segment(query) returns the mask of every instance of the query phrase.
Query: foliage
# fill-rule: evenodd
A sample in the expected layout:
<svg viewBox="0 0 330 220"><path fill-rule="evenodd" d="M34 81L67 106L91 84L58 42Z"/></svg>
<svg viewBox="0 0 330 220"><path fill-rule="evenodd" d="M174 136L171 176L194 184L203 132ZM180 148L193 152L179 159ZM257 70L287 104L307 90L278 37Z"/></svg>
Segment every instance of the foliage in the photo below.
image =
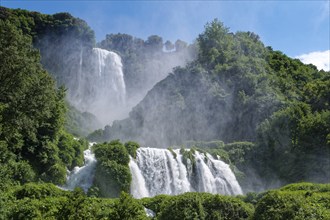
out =
<svg viewBox="0 0 330 220"><path fill-rule="evenodd" d="M183 165L184 163L186 167L192 166L194 170L196 162L194 154L196 149L194 148L187 150L183 148L180 149L180 154L182 155L182 159ZM193 173L195 173L194 171Z"/></svg>
<svg viewBox="0 0 330 220"><path fill-rule="evenodd" d="M51 184L42 184L30 183L25 185L16 187L5 193L0 199L0 203L5 198L8 200L0 206L1 219L117 219L148 219L145 212L144 207L153 211L156 215L153 219L235 219L329 219L330 201L329 193L330 189L330 184L318 184L306 183L292 184L279 189L257 194L249 194L245 196L234 197L218 195L214 195L207 193L187 193L175 196L163 195L159 195L152 198L144 198L140 200L135 199L126 193L122 193L118 199L104 199L87 197L82 190L78 188L71 192L62 190Z"/></svg>
<svg viewBox="0 0 330 220"><path fill-rule="evenodd" d="M259 141L260 146L257 155L262 155L262 159L259 164L265 164L259 169L263 175L271 172L287 183L299 181L303 180L308 181L328 182L330 179L328 168L330 164L329 158L330 150L330 146L327 142L327 137L330 130L329 111L327 110L320 112L311 112L310 106L301 102L293 102L287 107L275 113L270 119L262 124L259 129L260 134Z"/></svg>
<svg viewBox="0 0 330 220"><path fill-rule="evenodd" d="M105 141L104 134L104 133L103 129L99 129L95 130L89 134L87 136L87 140L91 141L92 142L100 142Z"/></svg>
<svg viewBox="0 0 330 220"><path fill-rule="evenodd" d="M13 164L15 160L26 160L32 167L35 173L39 175L42 179L60 182L65 178L61 176L51 178L50 174L56 165L62 166L60 159L58 157L58 149L55 145L60 134L64 119L64 106L63 102L64 94L63 90L56 90L54 82L47 72L42 69L39 62L40 58L38 52L31 47L31 39L23 35L11 24L8 21L4 22L0 20L1 32L0 40L1 52L0 56L3 64L0 68L1 88L1 94L0 102L3 107L1 111L1 128L0 139L6 146L7 152L4 154L11 157L4 158L1 164L14 160L8 164ZM19 181L24 182L23 178Z"/></svg>
<svg viewBox="0 0 330 220"><path fill-rule="evenodd" d="M66 119L65 124L65 130L77 137L84 137L91 133L95 130L101 127L100 123L94 115L90 113L86 112L81 112L78 110L73 106L68 103L66 103L67 109ZM91 141L95 141L97 140L93 140Z"/></svg>
<svg viewBox="0 0 330 220"><path fill-rule="evenodd" d="M80 64L80 53L88 57L95 42L94 32L90 28L85 21L74 17L67 13L59 13L52 15L47 15L36 12L31 12L19 9L9 9L0 7L0 19L4 21L9 21L17 28L21 30L24 35L32 38L33 46L39 50L41 55L41 62L44 68L56 79L56 83L58 87L64 85L68 88L72 88L70 77L74 79L73 72L75 75ZM88 113L82 113L66 103L68 107L65 126L66 130L76 136L84 136L101 126L94 116ZM70 99L73 94L71 90L68 90L67 94ZM82 65L88 65L84 61ZM87 58L83 57L85 61Z"/></svg>
<svg viewBox="0 0 330 220"><path fill-rule="evenodd" d="M131 157L136 158L137 154L136 152L137 150L140 146L137 142L130 141L125 143L125 147L127 150L127 151Z"/></svg>
<svg viewBox="0 0 330 220"><path fill-rule="evenodd" d="M177 158L177 154L176 153L171 146L170 148L169 146L168 151L170 151L174 158L175 160Z"/></svg>
<svg viewBox="0 0 330 220"><path fill-rule="evenodd" d="M164 208L170 204L172 197L173 196L167 195L158 195L156 196L151 198L147 197L141 199L142 204L147 208L155 212L156 214L161 212Z"/></svg>
<svg viewBox="0 0 330 220"><path fill-rule="evenodd" d="M40 184L32 183L28 183L21 186L15 187L13 191L13 196L18 200L26 198L33 199L43 199L49 197L59 197L67 195L68 193L58 188L54 185L50 183Z"/></svg>
<svg viewBox="0 0 330 220"><path fill-rule="evenodd" d="M12 192L17 196L13 197L7 194L8 197L10 198L5 205L1 207L4 211L1 216L0 219L96 219L107 219L110 214L113 210L115 204L113 200L103 200L95 198L89 198L85 196L83 191L77 188L72 192L64 191L51 184L28 184L27 186L23 185Z"/></svg>
<svg viewBox="0 0 330 220"><path fill-rule="evenodd" d="M214 195L206 193L186 193L181 195L175 196L167 196L163 195L157 196L153 198L148 198L142 199L143 204L148 208L156 212L157 219L247 219L253 215L253 210L252 206L245 204L240 199L218 195Z"/></svg>
<svg viewBox="0 0 330 220"><path fill-rule="evenodd" d="M136 200L132 198L132 196L124 192L123 191L120 195L119 200L116 201L113 212L110 213L109 218L115 220L123 220L121 219L130 220L136 220L134 219L140 220L144 220L148 219L145 212L144 208L139 201Z"/></svg>
<svg viewBox="0 0 330 220"><path fill-rule="evenodd" d="M97 160L97 164L95 176L94 181L94 185L98 187L100 191L100 195L104 197L118 197L121 191L129 192L131 182L132 178L128 164L130 159L129 154L125 146L117 140L115 140L108 143L98 144L94 145L93 148L94 153ZM133 142L129 142L126 146L135 147L137 146Z"/></svg>
<svg viewBox="0 0 330 220"><path fill-rule="evenodd" d="M329 72L319 71L312 65L306 65L296 59L292 59L278 51L274 51L269 47L265 47L256 34L249 32L241 32L231 33L218 19L206 24L204 32L200 34L197 40L198 44L198 59L182 68L177 68L167 77L155 85L146 96L132 111L129 118L114 123L103 131L102 138L109 139L131 139L139 141L142 145L150 145L163 147L181 145L190 140L198 145L198 140L203 140L209 144L202 147L210 148L210 153L219 155L225 162L232 163L235 174L240 174L240 181L246 190L257 190L299 181L329 182L330 178L327 169L330 165L330 132L329 111L330 77ZM210 140L221 140L225 143L243 143L223 147Z"/></svg>
<svg viewBox="0 0 330 220"><path fill-rule="evenodd" d="M279 190L275 190L267 192L260 200L257 204L254 219L328 219L330 216L330 202L329 185L322 185L302 184L298 184L294 185L288 186Z"/></svg>
<svg viewBox="0 0 330 220"><path fill-rule="evenodd" d="M19 9L12 10L1 7L0 14L1 19L9 21L22 30L24 34L32 37L33 41L33 45L39 49L42 56L41 61L43 65L56 79L58 85L65 85L68 80L70 68L66 68L69 66L77 66L79 63L79 54L80 50L88 51L95 45L95 38L94 33L86 23L85 21L74 17L67 13L59 13L52 15L47 15Z"/></svg>
<svg viewBox="0 0 330 220"><path fill-rule="evenodd" d="M127 165L129 162L129 156L127 150L123 144L118 140L115 140L108 143L98 144L97 144L93 146L93 150L95 154L95 156L99 162L105 162L109 160L117 163L123 165Z"/></svg>
<svg viewBox="0 0 330 220"><path fill-rule="evenodd" d="M75 139L71 134L64 132L62 132L58 142L58 147L60 151L59 154L60 159L64 162L67 167L71 170L76 166L82 166L84 163L83 151L87 149L88 147L88 143L86 140L82 139Z"/></svg>
<svg viewBox="0 0 330 220"><path fill-rule="evenodd" d="M55 83L51 76L44 70L40 64L40 56L38 51L32 47L32 39L29 34L33 34L29 28L20 31L17 21L23 21L24 16L31 16L33 15L25 11L13 11L1 8L0 12L1 16L0 23L1 28L0 37L0 43L1 51L0 56L2 64L0 68L0 90L1 94L0 103L0 153L1 157L0 161L1 171L0 175L2 180L1 190L16 184L29 182L39 180L61 184L65 183L66 177L66 168L72 168L77 165L82 165L83 161L83 150L87 147L87 143L81 140L76 140L64 131L65 114L66 110L64 101L65 91L62 87L56 89ZM23 13L23 17L17 18L16 13ZM28 24L33 25L33 22Z"/></svg>
<svg viewBox="0 0 330 220"><path fill-rule="evenodd" d="M145 145L155 145L163 147L183 144L188 140L221 140L225 142L244 141L255 141L257 137L257 126L279 108L280 102L274 89L270 87L269 82L266 56L267 50L256 34L239 32L235 34L228 32L221 22L214 21L205 26L205 31L198 37L199 52L197 60L188 64L184 68L178 67L173 70L173 74L168 75L164 80L160 81L132 111L129 118L114 123L111 127L104 130L103 137L111 140L117 138L123 139L128 138L136 140Z"/></svg>

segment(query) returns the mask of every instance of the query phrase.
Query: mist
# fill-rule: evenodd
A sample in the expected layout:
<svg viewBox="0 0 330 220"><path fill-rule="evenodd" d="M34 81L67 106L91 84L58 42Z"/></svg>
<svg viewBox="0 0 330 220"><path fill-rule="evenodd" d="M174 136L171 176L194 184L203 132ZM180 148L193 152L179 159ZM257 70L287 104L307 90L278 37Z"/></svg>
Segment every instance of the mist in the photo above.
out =
<svg viewBox="0 0 330 220"><path fill-rule="evenodd" d="M281 53L264 46L256 34L249 32L241 32L233 33L225 32L214 48L209 42L213 40L200 34L198 43L190 45L178 39L175 43L163 40L160 36L152 35L145 40L126 34L109 34L100 42L95 44L93 37L86 39L70 33L55 39L52 33L46 33L36 44L41 50L42 63L57 81L58 86L63 85L67 88L67 100L80 111L93 113L101 122L102 131L101 137L94 137L98 141L106 141L117 139L124 141L136 140L144 147L166 148L170 146L179 147L187 147L186 142L221 140L227 144L235 142L254 143L259 146L251 154L251 164L242 164L247 168L243 171L250 176L244 186L248 190L259 191L295 181L295 175L280 174L283 169L281 160L285 158L292 164L303 161L297 157L301 152L297 150L291 154L283 153L291 149L290 129L288 129L277 135L278 128L288 126L289 118L276 118L275 112L290 106L289 102L283 104L280 96L286 95L287 90L282 88L284 81L292 80L274 74L277 70L268 60L267 55L272 55L277 62L277 57L288 62L294 62ZM300 173L295 165L291 170L307 180L323 181L327 176L323 178L316 172L311 172L304 176L304 170ZM275 156L279 158L273 161L268 167L263 165ZM265 177L261 176L263 172L272 174ZM317 71L317 68L310 67L309 71ZM304 64L295 62L296 67ZM255 161L259 156L263 161ZM324 159L326 166L329 160ZM205 39L204 52L202 46ZM93 133L89 138L93 141ZM271 148L276 146L276 152ZM323 154L321 149L317 154Z"/></svg>
<svg viewBox="0 0 330 220"><path fill-rule="evenodd" d="M106 125L111 125L113 121L126 118L133 107L142 100L147 93L155 84L163 79L171 72L174 67L183 66L195 59L196 55L196 48L182 41L178 41L176 45L168 41L166 47L161 37L154 35L145 41L128 35L124 35L133 40L131 44L124 39L117 43L121 45L111 45L107 44L107 39L94 46L91 40L81 39L71 33L62 36L54 42L55 34L52 32L45 34L36 44L42 55L42 62L45 67L53 76L56 80L58 86L64 86L67 90L67 101L81 112L89 112L96 116L101 123L102 128ZM111 34L112 38L121 37L121 34ZM126 48L121 44L127 44Z"/></svg>

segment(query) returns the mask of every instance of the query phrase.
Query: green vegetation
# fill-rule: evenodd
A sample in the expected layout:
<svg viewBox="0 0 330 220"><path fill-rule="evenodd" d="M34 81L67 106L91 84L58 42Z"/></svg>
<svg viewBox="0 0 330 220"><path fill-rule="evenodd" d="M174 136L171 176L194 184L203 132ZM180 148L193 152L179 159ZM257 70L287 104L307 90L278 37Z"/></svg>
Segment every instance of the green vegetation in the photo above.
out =
<svg viewBox="0 0 330 220"><path fill-rule="evenodd" d="M100 123L96 117L92 114L88 112L81 112L74 107L72 106L68 103L66 103L67 109L65 125L65 129L70 133L77 137L85 137L89 134L93 132L95 130L101 127Z"/></svg>
<svg viewBox="0 0 330 220"><path fill-rule="evenodd" d="M136 151L139 147L139 144L131 141L124 144L122 144L119 140L115 140L108 143L97 144L93 146L93 150L95 154L97 160L97 164L95 173L94 184L92 188L93 190L98 189L98 196L105 197L118 197L122 191L129 193L132 178L128 164L130 159L129 156L136 157Z"/></svg>
<svg viewBox="0 0 330 220"><path fill-rule="evenodd" d="M41 62L46 70L53 75L56 80L57 85L64 85L70 75L70 68L66 68L72 64L72 68L78 68L79 62L79 54L81 50L88 51L95 45L95 38L94 33L90 28L85 21L74 17L67 13L58 13L53 15L49 15L17 9L13 10L2 7L0 9L0 19L8 21L21 30L24 35L32 36L33 45L40 50L40 55L42 53Z"/></svg>
<svg viewBox="0 0 330 220"><path fill-rule="evenodd" d="M303 183L301 184L294 184L286 186L279 190L273 190L268 192L261 198L257 204L254 219L300 219L330 219L330 185L319 185L307 183Z"/></svg>
<svg viewBox="0 0 330 220"><path fill-rule="evenodd" d="M243 32L231 33L221 22L214 20L206 25L205 30L198 38L199 51L197 60L189 64L185 68L178 67L166 78L158 83L132 111L130 117L105 128L103 132L98 131L104 140L119 138L123 140L127 138L136 140L143 145L164 147L176 145L185 145L189 139L198 144L198 140L205 140L200 148L208 148L210 153L219 155L224 161L232 164L236 174L240 174L240 182L246 191L253 191L263 188L267 189L272 187L299 181L312 181L325 183L330 181L330 116L329 102L330 98L330 72L320 71L313 65L306 65L296 59L290 58L278 51L273 51L271 47L265 47L256 34L249 32ZM219 142L209 142L213 140L221 140L225 143L235 143L230 145Z"/></svg>
<svg viewBox="0 0 330 220"><path fill-rule="evenodd" d="M182 156L182 161L185 165L187 167L191 166L193 168L195 167L195 163L196 163L194 154L196 149L192 148L192 149L187 150L183 148L180 149L180 153ZM195 173L194 171L193 173Z"/></svg>
<svg viewBox="0 0 330 220"><path fill-rule="evenodd" d="M137 150L140 146L138 143L131 141L125 143L125 147L127 150L129 154L132 158L136 158L137 154L136 152Z"/></svg>
<svg viewBox="0 0 330 220"><path fill-rule="evenodd" d="M88 143L86 140L82 139L75 139L71 134L67 133L64 132L59 138L58 145L57 143L59 150L59 156L63 162L67 165L68 169L72 170L75 166L82 166L84 163L83 151L87 149L88 147Z"/></svg>
<svg viewBox="0 0 330 220"><path fill-rule="evenodd" d="M168 149L176 160L177 157L177 155L176 152L172 149L174 148L170 147Z"/></svg>
<svg viewBox="0 0 330 220"><path fill-rule="evenodd" d="M71 137L63 131L64 115L65 115L64 98L65 94L63 89L56 89L54 81L46 71L41 68L39 52L31 47L31 38L24 35L19 31L9 22L0 20L0 24L1 30L0 35L1 59L3 64L0 68L0 81L1 87L0 110L0 120L1 128L0 132L1 160L0 159L1 170L2 188L8 183L24 183L40 179L44 181L49 181L60 184L65 182L66 168L73 165L72 157L80 156L82 143L69 142L63 140ZM70 155L71 160L64 159L64 154ZM60 152L60 149L66 149L67 152Z"/></svg>
<svg viewBox="0 0 330 220"><path fill-rule="evenodd" d="M292 184L279 189L266 192L259 194L249 194L245 196L232 197L228 196L214 195L207 193L187 193L176 196L161 195L151 198L145 198L138 200L125 193L121 193L119 198L115 199L103 199L92 197L87 197L82 190L78 188L71 192L61 190L51 184L42 184L31 183L13 188L2 196L0 202L6 199L6 203L2 203L0 207L1 219L116 219L120 220L141 219L153 219L157 220L168 219L202 219L207 220L212 219L226 219L230 220L235 219L329 219L330 213L330 193L330 184L318 184L306 183ZM144 208L145 207L155 212L155 217L147 217Z"/></svg>
<svg viewBox="0 0 330 220"><path fill-rule="evenodd" d="M204 220L213 219L248 219L252 216L253 212L253 206L246 204L237 198L229 197L218 195L214 195L206 193L186 193L181 195L173 197L168 197L164 200L160 200L161 204L158 205L162 208L157 213L157 219L161 220L170 219L176 220L185 219L206 219ZM150 199L144 199L144 203L147 208L148 206L148 202L154 205L153 202L154 199L159 202L158 197Z"/></svg>
<svg viewBox="0 0 330 220"><path fill-rule="evenodd" d="M0 20L10 22L26 36L32 39L32 45L39 50L41 56L40 61L43 67L55 80L57 87L60 87L64 85L68 88L73 85L68 84L71 78L77 76L71 76L79 69L80 61L80 53L84 52L85 56L88 56L92 48L95 44L95 38L94 33L90 28L85 21L74 17L67 13L59 13L52 15L47 15L36 12L31 12L26 10L16 9L8 9L0 6ZM95 116L85 112L81 113L68 103L66 102L67 109L65 127L67 131L76 136L83 137L90 133L94 130L101 127ZM67 95L71 96L75 95L68 91ZM86 62L82 65L88 65Z"/></svg>
<svg viewBox="0 0 330 220"><path fill-rule="evenodd" d="M31 37L33 31L29 28L33 21L22 15L19 19L15 13L21 13L27 16L37 16L38 14L27 13L26 11L11 11L1 7L0 14L0 57L1 61L0 72L0 168L0 193L7 191L13 186L32 182L51 182L62 185L66 180L66 169L83 164L83 151L88 145L86 141L74 139L72 135L67 133L64 128L66 110L64 98L66 93L63 87L56 88L55 81L43 68L40 63L41 59L38 50L33 48L32 43L37 38Z"/></svg>

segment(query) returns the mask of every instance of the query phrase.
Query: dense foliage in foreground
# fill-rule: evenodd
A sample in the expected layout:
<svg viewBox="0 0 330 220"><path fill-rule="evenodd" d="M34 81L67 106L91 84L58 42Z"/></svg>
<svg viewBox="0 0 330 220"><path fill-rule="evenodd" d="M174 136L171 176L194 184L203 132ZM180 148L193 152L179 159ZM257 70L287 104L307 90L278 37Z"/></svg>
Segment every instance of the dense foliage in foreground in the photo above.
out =
<svg viewBox="0 0 330 220"><path fill-rule="evenodd" d="M64 103L65 91L63 88L56 89L55 82L49 74L44 70L40 64L40 56L38 51L32 47L32 41L30 37L25 35L10 22L0 20L0 59L1 61L0 70L0 177L1 181L0 186L0 192L13 185L35 181L41 181L52 182L58 184L64 184L66 180L66 169L71 169L75 166L83 164L83 151L88 145L86 141L74 139L72 135L66 132L64 128L64 124L66 108Z"/></svg>
<svg viewBox="0 0 330 220"><path fill-rule="evenodd" d="M258 220L281 219L330 219L330 184L318 184L304 183L288 185L280 189L270 191L259 194L248 194L244 196L231 197L218 195L214 195L207 193L187 193L175 196L160 195L152 198L144 198L140 200L135 199L123 192L118 199L103 199L92 197L87 197L82 190L76 188L73 192L63 191L51 184L40 184L30 183L22 186L14 187L3 196L0 201L0 219L109 219L114 220L153 219L164 220L168 219L179 220L183 219L216 220L225 219L229 220L240 219L253 219ZM147 216L145 208L152 210L155 216Z"/></svg>

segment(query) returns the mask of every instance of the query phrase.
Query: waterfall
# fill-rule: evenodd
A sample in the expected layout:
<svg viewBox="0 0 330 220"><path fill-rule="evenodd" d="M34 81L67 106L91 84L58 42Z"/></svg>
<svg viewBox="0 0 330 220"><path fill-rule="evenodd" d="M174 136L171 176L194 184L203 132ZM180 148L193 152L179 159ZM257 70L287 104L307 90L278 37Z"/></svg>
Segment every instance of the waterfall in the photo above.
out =
<svg viewBox="0 0 330 220"><path fill-rule="evenodd" d="M67 178L67 182L65 186L61 187L64 189L69 190L74 190L75 187L81 187L86 193L88 190L92 185L94 177L94 173L96 164L96 160L94 155L91 150L92 143L91 143L88 149L84 151L84 158L85 162L83 166L81 167L75 167L69 174Z"/></svg>
<svg viewBox="0 0 330 220"><path fill-rule="evenodd" d="M217 193L227 195L235 195L242 194L242 191L229 165L218 159L214 159L211 155L202 153L196 151L194 154L194 162L187 159L186 166L183 162L183 156L179 150L170 151L165 149L147 148L139 148L137 151L137 156L135 160L131 158L130 167L132 175L131 194L136 198L166 194L175 195L191 191Z"/></svg>
<svg viewBox="0 0 330 220"><path fill-rule="evenodd" d="M132 194L139 198L148 197L149 195L148 191L145 184L145 181L140 170L138 166L132 158L130 156L130 160L129 165L131 171L132 177L132 182L138 185L140 187L134 187L133 183L132 185L131 183L131 190L130 188L131 194Z"/></svg>
<svg viewBox="0 0 330 220"><path fill-rule="evenodd" d="M243 193L229 165L218 159L214 159L210 154L205 154L197 151L193 154L194 162L187 159L185 163L182 155L179 149L173 150L150 148L138 148L136 159L130 158L129 166L132 176L132 181L130 190L132 195L136 198L151 197L161 194L175 195L187 192L202 192L217 193L225 195L236 195ZM90 148L84 151L85 162L84 166L75 168L70 173L67 179L67 184L61 188L72 190L76 187L82 187L86 192L93 182L96 159Z"/></svg>
<svg viewBox="0 0 330 220"><path fill-rule="evenodd" d="M65 83L69 85L68 90L68 96L69 100L75 107L81 111L86 111L94 114L105 124L109 124L114 120L120 119L126 116L126 111L124 114L121 108L125 105L126 93L126 87L124 79L123 68L121 57L117 54L113 52L98 48L93 48L89 55L87 60L82 58L88 56L83 54L83 50L80 51L79 58L79 68L76 73L78 77L70 79L70 82Z"/></svg>
<svg viewBox="0 0 330 220"><path fill-rule="evenodd" d="M113 52L98 48L93 48L93 56L95 67L97 67L97 71L93 74L98 80L94 87L98 89L98 93L101 95L105 95L113 97L115 102L119 103L123 103L125 101L126 91L123 72L122 69L123 66L119 55Z"/></svg>

